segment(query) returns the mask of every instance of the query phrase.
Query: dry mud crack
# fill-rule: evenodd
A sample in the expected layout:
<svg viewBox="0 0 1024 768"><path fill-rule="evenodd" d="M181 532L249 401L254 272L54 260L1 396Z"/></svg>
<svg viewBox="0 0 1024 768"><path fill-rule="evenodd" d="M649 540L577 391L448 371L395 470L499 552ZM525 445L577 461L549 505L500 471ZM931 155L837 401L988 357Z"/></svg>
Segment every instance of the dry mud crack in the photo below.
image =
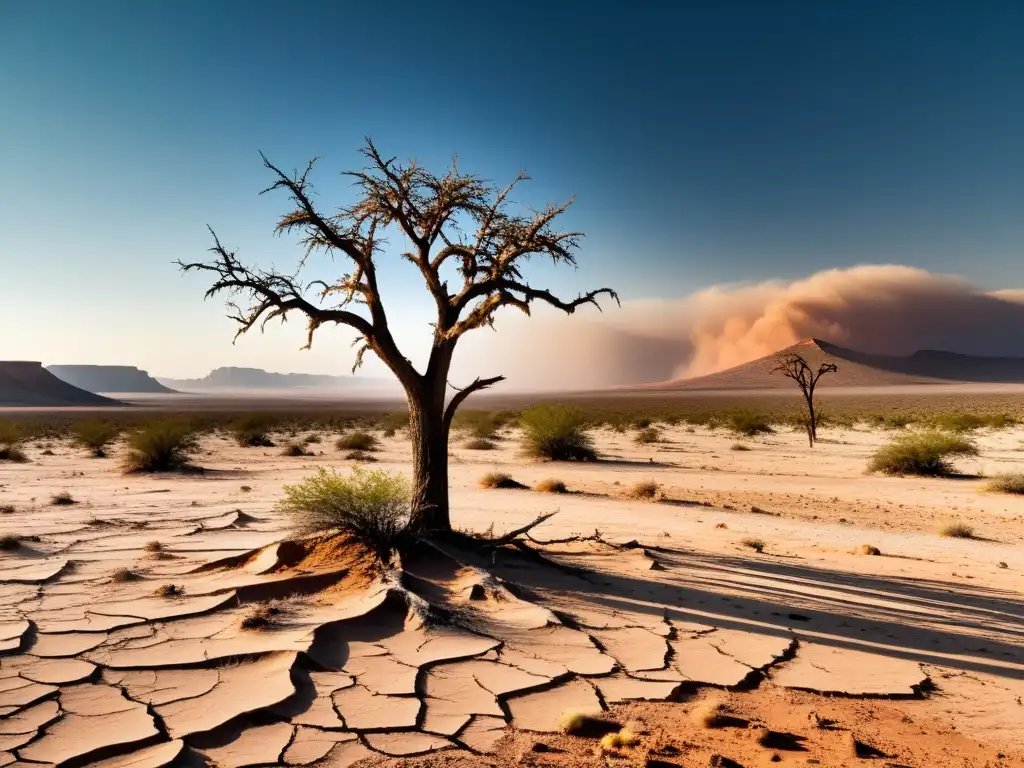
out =
<svg viewBox="0 0 1024 768"><path fill-rule="evenodd" d="M394 571L374 572L365 551L337 537L324 536L298 541L279 541L228 555L215 548L161 570L182 592L167 598L153 596L154 580L67 588L115 550L145 560L145 536L132 547L109 548L107 537L75 540L78 568L52 556L5 560L0 568L4 606L0 630L0 763L160 768L193 756L220 766L350 764L370 755L409 756L446 750L487 754L510 724L521 731L552 732L565 711L598 713L621 702L677 700L702 688L748 689L763 685L853 696L919 696L930 675L918 661L847 647L830 639L827 627L792 627L752 610L745 619L704 609L675 567L683 552L578 540L542 545L517 542L485 554L474 548L422 543ZM277 613L264 627L244 628L243 621L253 602L278 599ZM190 538L240 523L233 513L175 535Z"/></svg>

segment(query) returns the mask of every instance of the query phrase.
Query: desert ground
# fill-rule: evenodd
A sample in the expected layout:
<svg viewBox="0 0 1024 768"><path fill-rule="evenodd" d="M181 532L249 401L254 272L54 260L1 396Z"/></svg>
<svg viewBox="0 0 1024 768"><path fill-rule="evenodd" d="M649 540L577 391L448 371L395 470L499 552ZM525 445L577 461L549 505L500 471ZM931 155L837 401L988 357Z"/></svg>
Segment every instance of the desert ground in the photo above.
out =
<svg viewBox="0 0 1024 768"><path fill-rule="evenodd" d="M454 527L493 538L551 512L558 512L513 544L484 550L423 543L388 572L375 568L360 547L326 536L298 538L275 505L288 485L322 468L351 468L326 431L309 456L283 456L279 447L240 447L227 435L206 435L196 461L206 472L126 476L119 467L119 446L100 459L60 438L30 442L28 464L0 463L0 534L21 542L0 552L0 764L157 768L168 765L551 766L1013 766L1024 765L1024 497L986 492L982 476L1024 470L1024 427L978 431L979 457L958 461L956 479L865 475L867 458L894 433L865 426L825 429L813 451L802 432L787 428L754 439L683 424L662 429L659 443L637 445L633 431L595 430L598 463L545 463L521 458L515 429L505 429L494 451L469 450L456 435L449 452ZM408 473L409 442L400 431L373 454L375 468ZM526 488L482 489L480 477L505 472ZM942 525L968 522L974 538L941 537ZM532 490L550 477L565 482L568 494ZM655 499L631 499L631 488L656 483ZM601 748L601 736L624 726L629 737ZM582 715L582 733L564 733L565 715ZM52 503L64 491L74 503Z"/></svg>

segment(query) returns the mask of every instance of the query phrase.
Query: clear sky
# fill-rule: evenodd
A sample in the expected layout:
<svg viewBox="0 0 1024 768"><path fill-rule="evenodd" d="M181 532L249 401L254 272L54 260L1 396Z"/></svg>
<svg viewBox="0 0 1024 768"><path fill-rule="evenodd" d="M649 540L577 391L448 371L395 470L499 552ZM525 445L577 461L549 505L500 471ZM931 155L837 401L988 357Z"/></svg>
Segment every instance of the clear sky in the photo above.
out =
<svg viewBox="0 0 1024 768"><path fill-rule="evenodd" d="M578 273L538 267L539 282L573 295L579 287L616 286L625 299L678 297L718 283L798 278L828 267L892 262L963 275L983 288L1024 287L1024 3L867 0L643 3L311 2L6 0L0 11L0 359L137 364L161 375L200 375L216 365L255 365L274 370L343 372L350 357L339 336L326 335L312 353L300 353L297 328L230 345L233 330L218 301L202 302L203 277L179 274L171 261L203 257L209 222L228 245L255 262L288 265L295 251L271 232L285 199L257 194L269 182L257 150L287 169L323 154L316 185L325 205L345 202L350 190L335 172L359 165L358 147L366 134L385 152L439 167L457 153L461 167L503 183L524 167L535 178L520 197L533 204L579 196L566 223L587 232ZM430 318L418 277L394 260L385 279L395 322L408 334L420 333Z"/></svg>

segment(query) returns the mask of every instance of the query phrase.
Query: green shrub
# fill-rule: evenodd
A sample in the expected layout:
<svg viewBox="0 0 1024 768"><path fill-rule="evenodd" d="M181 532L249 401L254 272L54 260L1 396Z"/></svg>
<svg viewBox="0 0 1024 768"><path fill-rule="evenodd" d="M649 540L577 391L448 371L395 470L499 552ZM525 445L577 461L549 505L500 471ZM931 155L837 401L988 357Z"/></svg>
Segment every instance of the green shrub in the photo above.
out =
<svg viewBox="0 0 1024 768"><path fill-rule="evenodd" d="M504 424L497 414L484 411L458 411L454 417L452 427L458 430L466 432L472 437L491 440L497 437L497 432Z"/></svg>
<svg viewBox="0 0 1024 768"><path fill-rule="evenodd" d="M125 470L131 472L159 472L181 470L189 467L189 459L198 449L198 439L193 427L186 422L178 420L158 420L145 425L129 436L128 443L128 450L125 460Z"/></svg>
<svg viewBox="0 0 1024 768"><path fill-rule="evenodd" d="M404 477L392 473L355 468L349 475L341 475L334 471L321 470L298 484L284 487L285 498L279 503L279 508L291 517L302 533L311 533L328 530L339 530L347 533L373 551L382 562L389 562L397 540L407 525L410 499L410 485Z"/></svg>
<svg viewBox="0 0 1024 768"><path fill-rule="evenodd" d="M928 423L932 428L956 433L967 433L985 427L999 429L1009 427L1016 423L1015 419L1006 414L982 415L960 412L938 413L930 419Z"/></svg>
<svg viewBox="0 0 1024 768"><path fill-rule="evenodd" d="M1024 473L998 475L985 484L985 490L993 492L998 492L1012 494L1024 494Z"/></svg>
<svg viewBox="0 0 1024 768"><path fill-rule="evenodd" d="M377 449L379 442L375 436L365 431L354 431L338 438L336 442L336 448L339 450L362 451L373 451Z"/></svg>
<svg viewBox="0 0 1024 768"><path fill-rule="evenodd" d="M591 438L586 431L588 423L583 411L577 407L562 405L538 405L527 410L520 416L520 424L524 432L524 447L528 455L537 458L544 458L557 461L591 461L597 459Z"/></svg>
<svg viewBox="0 0 1024 768"><path fill-rule="evenodd" d="M644 445L657 443L661 440L660 431L652 427L647 427L639 430L634 439L637 444Z"/></svg>
<svg viewBox="0 0 1024 768"><path fill-rule="evenodd" d="M904 435L878 450L869 463L867 471L895 475L947 476L953 472L949 459L953 457L978 455L978 450L972 442L961 437L935 432L928 432Z"/></svg>
<svg viewBox="0 0 1024 768"><path fill-rule="evenodd" d="M869 417L869 423L875 426L888 429L901 429L906 427L912 423L913 419L908 414L898 413L882 414L876 413Z"/></svg>
<svg viewBox="0 0 1024 768"><path fill-rule="evenodd" d="M71 429L73 440L79 446L90 449L93 457L101 458L106 455L105 450L108 445L117 439L121 432L120 428L109 422L98 420L89 420L75 423Z"/></svg>
<svg viewBox="0 0 1024 768"><path fill-rule="evenodd" d="M737 411L729 414L727 421L728 428L735 433L747 436L754 436L760 434L768 434L774 431L765 417L759 414L748 411Z"/></svg>
<svg viewBox="0 0 1024 768"><path fill-rule="evenodd" d="M246 447L273 447L274 444L270 437L270 432L275 425L275 418L265 414L248 414L237 419L231 424L230 428L239 446Z"/></svg>
<svg viewBox="0 0 1024 768"><path fill-rule="evenodd" d="M644 430L652 426L654 422L650 417L643 416L635 419L633 422L633 427L639 430Z"/></svg>

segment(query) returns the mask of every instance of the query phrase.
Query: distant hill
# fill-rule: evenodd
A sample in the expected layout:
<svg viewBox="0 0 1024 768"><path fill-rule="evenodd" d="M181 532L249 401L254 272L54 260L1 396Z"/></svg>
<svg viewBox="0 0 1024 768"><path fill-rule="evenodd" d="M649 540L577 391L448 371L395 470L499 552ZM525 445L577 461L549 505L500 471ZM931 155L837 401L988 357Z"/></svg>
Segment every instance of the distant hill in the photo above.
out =
<svg viewBox="0 0 1024 768"><path fill-rule="evenodd" d="M93 393L174 393L174 390L162 385L146 372L130 366L74 365L49 365L46 369L51 373L66 382Z"/></svg>
<svg viewBox="0 0 1024 768"><path fill-rule="evenodd" d="M41 407L121 405L118 401L104 397L74 386L53 375L38 362L24 361L0 361L0 406L30 406Z"/></svg>
<svg viewBox="0 0 1024 768"><path fill-rule="evenodd" d="M891 356L866 353L844 348L818 339L809 339L770 355L713 374L646 385L642 389L667 390L717 390L790 388L793 384L779 374L770 375L777 355L792 352L802 354L814 368L825 359L837 362L838 371L823 377L819 386L823 388L952 383L1024 383L1024 358L975 356L935 350L921 350L907 356Z"/></svg>
<svg viewBox="0 0 1024 768"><path fill-rule="evenodd" d="M362 393L378 389L393 389L398 385L393 381L385 378L323 375L294 373L276 373L254 368L230 367L223 367L212 370L207 376L197 379L174 379L158 377L157 382L180 391L203 391L225 389L294 389L298 388L313 389L343 389Z"/></svg>

